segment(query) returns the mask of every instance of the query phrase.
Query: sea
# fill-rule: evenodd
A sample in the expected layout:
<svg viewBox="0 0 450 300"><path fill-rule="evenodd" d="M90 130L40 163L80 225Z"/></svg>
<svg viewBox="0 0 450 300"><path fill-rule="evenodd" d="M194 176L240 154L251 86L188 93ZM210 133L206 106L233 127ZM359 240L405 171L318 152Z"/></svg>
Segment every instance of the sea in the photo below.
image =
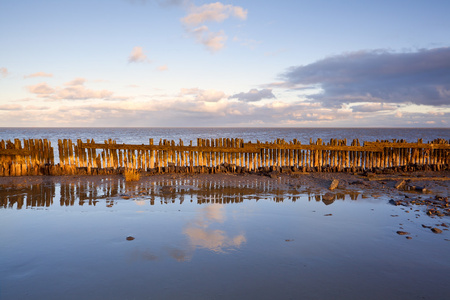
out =
<svg viewBox="0 0 450 300"><path fill-rule="evenodd" d="M450 248L450 218L430 217L425 206L394 206L389 203L393 196L403 199L436 199L447 196L438 191L448 191L446 179L426 188L428 192L419 194L412 189L401 191L393 188L395 181L380 182L380 190L368 189L363 178L345 184L332 191L327 190L331 180L321 179L320 174L306 174L302 177L290 176L271 177L229 174L206 178L201 175L178 175L145 177L136 182L128 182L121 176L50 176L0 177L0 300L33 299L319 299L449 299L450 287L446 281L450 272L449 252ZM0 140L17 139L49 139L55 148L59 139L94 139L97 143L111 138L118 143L147 144L151 137L156 143L163 139L196 143L197 138L241 138L248 142L298 139L303 145L320 138L325 142L333 138L366 141L401 139L411 142L450 138L450 128L130 128L0 128ZM320 180L322 188L313 188L308 185L308 177ZM443 231L438 234L431 231L432 226Z"/></svg>
<svg viewBox="0 0 450 300"><path fill-rule="evenodd" d="M120 144L148 144L151 137L156 144L161 139L173 140L177 142L182 139L185 145L192 141L195 146L198 138L204 139L217 138L240 138L247 142L269 142L278 139L289 141L296 139L303 144L309 144L311 138L314 142L319 138L326 142L332 139L347 139L347 145L354 139L359 139L360 142L367 141L402 139L408 142L416 142L419 138L426 142L439 138L450 140L450 128L188 128L117 128L113 127L103 128L33 128L26 128L2 127L0 131L0 140L29 139L48 139L55 148L59 139L70 139L75 142L78 138L84 141L93 139L100 144L109 138Z"/></svg>

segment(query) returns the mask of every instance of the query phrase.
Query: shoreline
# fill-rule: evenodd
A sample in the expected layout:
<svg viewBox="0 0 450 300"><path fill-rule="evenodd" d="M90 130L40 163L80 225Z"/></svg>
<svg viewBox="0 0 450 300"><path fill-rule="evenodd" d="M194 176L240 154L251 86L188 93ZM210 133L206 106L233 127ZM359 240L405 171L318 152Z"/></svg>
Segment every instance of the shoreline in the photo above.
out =
<svg viewBox="0 0 450 300"><path fill-rule="evenodd" d="M93 186L100 186L106 179L125 183L126 187L146 186L165 181L174 181L170 184L174 186L180 185L182 180L194 180L198 183L219 182L227 186L238 188L244 181L262 184L268 184L282 191L295 191L299 193L306 193L313 192L317 194L323 194L352 193L357 192L375 197L389 197L395 199L410 197L448 197L450 193L450 171L418 171L414 172L403 172L389 175L383 174L319 173L293 173L289 174L274 172L263 174L251 174L245 173L239 174L231 173L209 174L163 174L143 176L137 181L125 181L124 175L72 175L50 176L30 176L0 177L1 195L15 194L14 190L30 185L58 183L63 184L88 183Z"/></svg>

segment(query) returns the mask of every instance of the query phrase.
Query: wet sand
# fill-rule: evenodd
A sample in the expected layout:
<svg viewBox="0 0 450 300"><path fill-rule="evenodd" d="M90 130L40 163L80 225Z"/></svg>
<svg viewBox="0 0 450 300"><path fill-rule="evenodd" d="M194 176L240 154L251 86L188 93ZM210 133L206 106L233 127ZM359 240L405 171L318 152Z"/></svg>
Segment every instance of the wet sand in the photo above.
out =
<svg viewBox="0 0 450 300"><path fill-rule="evenodd" d="M137 182L127 182L127 186L147 185L164 181L173 181L174 187L184 180L194 180L198 183L205 184L209 182L221 182L227 186L239 188L243 181L263 184L267 183L281 191L290 191L294 190L299 193L310 193L335 195L340 193L349 194L357 192L367 196L377 197L384 196L397 200L405 197L447 197L450 193L450 171L435 172L430 171L389 174L360 174L338 173L308 173L286 174L275 172L263 174L170 174L143 176ZM106 180L114 180L123 179L122 175L106 175L90 176L77 175L73 176L36 176L0 177L1 194L6 195L23 186L39 184L54 183L66 184L87 182L94 185L100 185ZM329 189L333 181L338 179L338 185L334 190ZM395 186L401 184L400 188Z"/></svg>

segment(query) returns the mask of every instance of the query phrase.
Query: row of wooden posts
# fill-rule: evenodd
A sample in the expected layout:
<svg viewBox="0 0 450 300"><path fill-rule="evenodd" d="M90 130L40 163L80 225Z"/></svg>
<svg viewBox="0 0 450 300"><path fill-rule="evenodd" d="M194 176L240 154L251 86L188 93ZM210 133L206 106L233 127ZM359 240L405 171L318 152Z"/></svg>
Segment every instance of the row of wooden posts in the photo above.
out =
<svg viewBox="0 0 450 300"><path fill-rule="evenodd" d="M450 168L450 144L448 140L438 139L425 143L420 139L413 144L402 140L367 142L360 143L358 139L353 140L349 146L346 140L331 139L327 144L320 139L302 145L297 139L287 142L281 138L271 142L246 142L238 138L219 138L217 139L198 139L195 146L192 141L186 146L181 139L178 143L161 139L157 145L150 138L148 145L117 144L114 140L106 140L102 143L97 143L93 140L71 142L71 139L58 140L58 152L59 162L55 164L54 151L50 141L43 139L18 140L0 141L0 176L42 175L91 174L120 173L125 169L132 169L154 173L177 172L225 172L270 171L277 170L289 172L294 171L359 171L403 167L426 167L438 170Z"/></svg>

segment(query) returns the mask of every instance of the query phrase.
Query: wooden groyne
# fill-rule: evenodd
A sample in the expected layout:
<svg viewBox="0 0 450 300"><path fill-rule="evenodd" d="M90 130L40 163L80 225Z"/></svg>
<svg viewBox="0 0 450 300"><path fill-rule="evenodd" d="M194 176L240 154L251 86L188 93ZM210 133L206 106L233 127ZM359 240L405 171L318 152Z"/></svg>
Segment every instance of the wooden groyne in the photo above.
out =
<svg viewBox="0 0 450 300"><path fill-rule="evenodd" d="M0 176L10 176L33 175L41 175L50 174L51 166L55 166L54 159L54 153L50 142L45 139L33 139L23 140L23 145L20 139L15 139L13 142L9 140L8 141L0 140Z"/></svg>
<svg viewBox="0 0 450 300"><path fill-rule="evenodd" d="M368 142L360 143L357 138L348 145L346 140L332 139L326 143L319 139L303 145L297 140L287 141L280 139L270 142L246 142L238 138L220 138L216 139L197 139L195 146L191 140L188 146L181 141L160 140L156 145L152 138L147 145L118 144L110 139L100 143L90 140L73 142L69 139L59 140L58 145L59 162L55 163L53 148L48 140L26 140L0 141L0 176L42 175L105 174L120 174L126 169L132 169L152 174L178 172L190 173L251 172L267 172L271 171L290 172L355 172L379 170L409 171L416 170L445 170L450 168L450 144L448 140L438 139L424 144L420 139L414 143L399 140Z"/></svg>

